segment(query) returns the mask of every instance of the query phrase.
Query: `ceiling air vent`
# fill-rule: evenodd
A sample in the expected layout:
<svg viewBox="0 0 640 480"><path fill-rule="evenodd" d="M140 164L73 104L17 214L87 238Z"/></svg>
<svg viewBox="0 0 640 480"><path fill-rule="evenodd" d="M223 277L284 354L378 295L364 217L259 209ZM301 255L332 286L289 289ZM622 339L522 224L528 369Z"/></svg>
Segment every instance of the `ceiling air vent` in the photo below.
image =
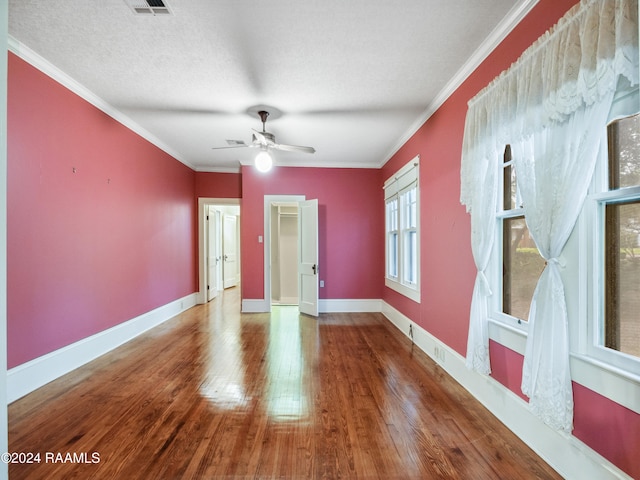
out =
<svg viewBox="0 0 640 480"><path fill-rule="evenodd" d="M164 15L171 14L171 12L166 4L163 0L125 0L125 2L136 14L147 15Z"/></svg>

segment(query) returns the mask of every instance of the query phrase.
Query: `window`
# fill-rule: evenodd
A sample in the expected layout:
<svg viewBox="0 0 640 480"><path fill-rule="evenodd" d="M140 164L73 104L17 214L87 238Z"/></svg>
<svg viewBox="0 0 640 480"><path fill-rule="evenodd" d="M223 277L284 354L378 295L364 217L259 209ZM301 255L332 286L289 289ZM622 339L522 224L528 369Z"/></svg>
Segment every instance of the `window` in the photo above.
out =
<svg viewBox="0 0 640 480"><path fill-rule="evenodd" d="M416 157L385 182L384 188L385 192L386 255L386 265L385 284L389 287L416 301L420 302L419 275L419 186L418 177L419 157Z"/></svg>
<svg viewBox="0 0 640 480"><path fill-rule="evenodd" d="M469 101L463 139L460 200L471 216L473 257L478 271L473 291L466 363L477 372L489 372L489 339L524 355L522 387L536 413L550 426L571 432L572 380L640 414L640 357L634 352L638 320L626 312L639 310L632 303L639 295L634 262L637 252L637 226L640 221L640 181L620 178L620 185L609 187L609 157L607 153L607 123L640 112L637 22L619 29L637 8L636 2L624 3L630 7L601 9L601 2L582 2L522 55L517 62ZM540 277L523 259L528 247L522 244L529 224L549 261L533 294L540 302L534 312L535 326L521 320L528 307L519 304L518 297L531 303L531 294L516 291L529 277ZM618 136L627 135L633 145L638 145L638 123L624 129L620 121ZM612 156L612 166L617 161L624 176L631 173L621 153ZM505 148L504 139L512 139L513 163L499 154ZM524 203L520 204L514 184L514 164ZM548 65L548 75L539 75L540 64ZM637 149L631 156L639 161Z"/></svg>
<svg viewBox="0 0 640 480"><path fill-rule="evenodd" d="M579 225L571 236L563 253L566 266L561 267L568 307L572 378L577 382L635 411L640 390L640 219L640 113L612 122L603 134L602 147L588 196L580 217ZM490 338L524 355L528 327L527 320L534 290L545 264L530 236L525 219L526 214L517 185L517 177L510 147L506 146L502 160L498 163L500 171L496 212L496 238L490 259L489 282L493 294L490 301Z"/></svg>
<svg viewBox="0 0 640 480"><path fill-rule="evenodd" d="M416 285L418 276L418 265L417 261L418 257L417 226L417 182L406 189L400 194L403 215L402 228L403 249L404 253L403 258L404 262L403 269L403 282L408 285Z"/></svg>
<svg viewBox="0 0 640 480"><path fill-rule="evenodd" d="M578 226L567 248L567 269L563 272L567 283L566 289L572 356L572 376L578 382L634 411L638 411L637 399L640 394L640 304L640 265L639 261L640 209L640 113L640 98L637 91L630 98L621 97L622 108L614 109L613 119L602 133L601 147L596 168Z"/></svg>
<svg viewBox="0 0 640 480"><path fill-rule="evenodd" d="M562 254L563 265L560 270L563 279L568 313L572 379L628 408L637 411L637 399L640 392L640 251L640 113L640 95L636 92L631 98L621 96L620 105L612 109L615 120L602 133L601 147L591 185L578 222ZM490 301L490 338L524 355L528 331L527 318L536 283L545 265L530 237L525 220L526 214L517 186L517 177L511 156L511 149L506 147L504 153L499 179L496 220L496 238L490 261L489 281L493 294Z"/></svg>
<svg viewBox="0 0 640 480"><path fill-rule="evenodd" d="M507 144L501 165L502 171L502 193L501 203L498 207L498 228L502 239L501 244L501 255L495 255L494 260L501 263L502 279L502 293L501 312L513 318L519 323L527 320L533 293L540 275L544 267L544 260L540 255L530 234L525 219L525 214L517 187L516 174L511 153L511 148Z"/></svg>
<svg viewBox="0 0 640 480"><path fill-rule="evenodd" d="M608 179L608 188L605 194L599 199L598 222L603 239L600 255L600 267L604 273L603 282L599 287L602 293L603 302L598 310L597 335L595 342L597 346L640 358L640 318L637 314L640 310L640 113L612 122L608 127L608 163L607 167Z"/></svg>
<svg viewBox="0 0 640 480"><path fill-rule="evenodd" d="M399 253L398 244L398 199L396 195L386 201L386 220L387 242L386 254L387 256L387 277L396 281L398 280L398 257Z"/></svg>

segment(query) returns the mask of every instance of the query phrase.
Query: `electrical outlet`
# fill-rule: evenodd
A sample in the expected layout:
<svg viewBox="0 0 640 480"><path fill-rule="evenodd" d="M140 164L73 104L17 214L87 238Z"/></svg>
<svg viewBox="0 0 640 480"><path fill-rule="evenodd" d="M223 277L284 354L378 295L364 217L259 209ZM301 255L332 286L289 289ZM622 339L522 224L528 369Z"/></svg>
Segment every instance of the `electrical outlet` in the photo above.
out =
<svg viewBox="0 0 640 480"><path fill-rule="evenodd" d="M323 288L324 286L324 280L320 280L320 288Z"/></svg>
<svg viewBox="0 0 640 480"><path fill-rule="evenodd" d="M445 351L442 347L435 346L434 349L434 359L439 363L444 364L445 360Z"/></svg>

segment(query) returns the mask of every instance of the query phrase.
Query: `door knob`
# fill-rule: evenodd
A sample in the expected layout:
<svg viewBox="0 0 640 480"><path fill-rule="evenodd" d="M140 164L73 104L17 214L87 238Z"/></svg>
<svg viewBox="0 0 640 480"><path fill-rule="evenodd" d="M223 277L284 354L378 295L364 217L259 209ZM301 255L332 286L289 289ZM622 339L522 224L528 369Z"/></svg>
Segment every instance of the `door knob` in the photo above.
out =
<svg viewBox="0 0 640 480"><path fill-rule="evenodd" d="M313 274L316 275L317 273L317 267L315 263L312 267L313 271Z"/></svg>

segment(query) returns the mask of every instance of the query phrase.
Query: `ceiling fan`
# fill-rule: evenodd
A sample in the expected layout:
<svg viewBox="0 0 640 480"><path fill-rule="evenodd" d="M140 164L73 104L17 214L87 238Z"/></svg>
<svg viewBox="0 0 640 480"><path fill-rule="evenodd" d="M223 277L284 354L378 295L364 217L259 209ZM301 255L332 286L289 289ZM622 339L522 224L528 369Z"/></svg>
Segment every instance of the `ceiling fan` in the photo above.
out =
<svg viewBox="0 0 640 480"><path fill-rule="evenodd" d="M275 136L271 133L266 131L265 127L266 121L269 115L269 111L261 110L257 112L263 124L262 132L253 129L252 144L243 144L231 145L223 147L215 147L212 149L248 148L259 148L260 151L256 157L255 162L257 168L262 171L268 171L271 167L273 162L268 150L272 149L291 152L316 153L313 147L282 144L276 142Z"/></svg>

